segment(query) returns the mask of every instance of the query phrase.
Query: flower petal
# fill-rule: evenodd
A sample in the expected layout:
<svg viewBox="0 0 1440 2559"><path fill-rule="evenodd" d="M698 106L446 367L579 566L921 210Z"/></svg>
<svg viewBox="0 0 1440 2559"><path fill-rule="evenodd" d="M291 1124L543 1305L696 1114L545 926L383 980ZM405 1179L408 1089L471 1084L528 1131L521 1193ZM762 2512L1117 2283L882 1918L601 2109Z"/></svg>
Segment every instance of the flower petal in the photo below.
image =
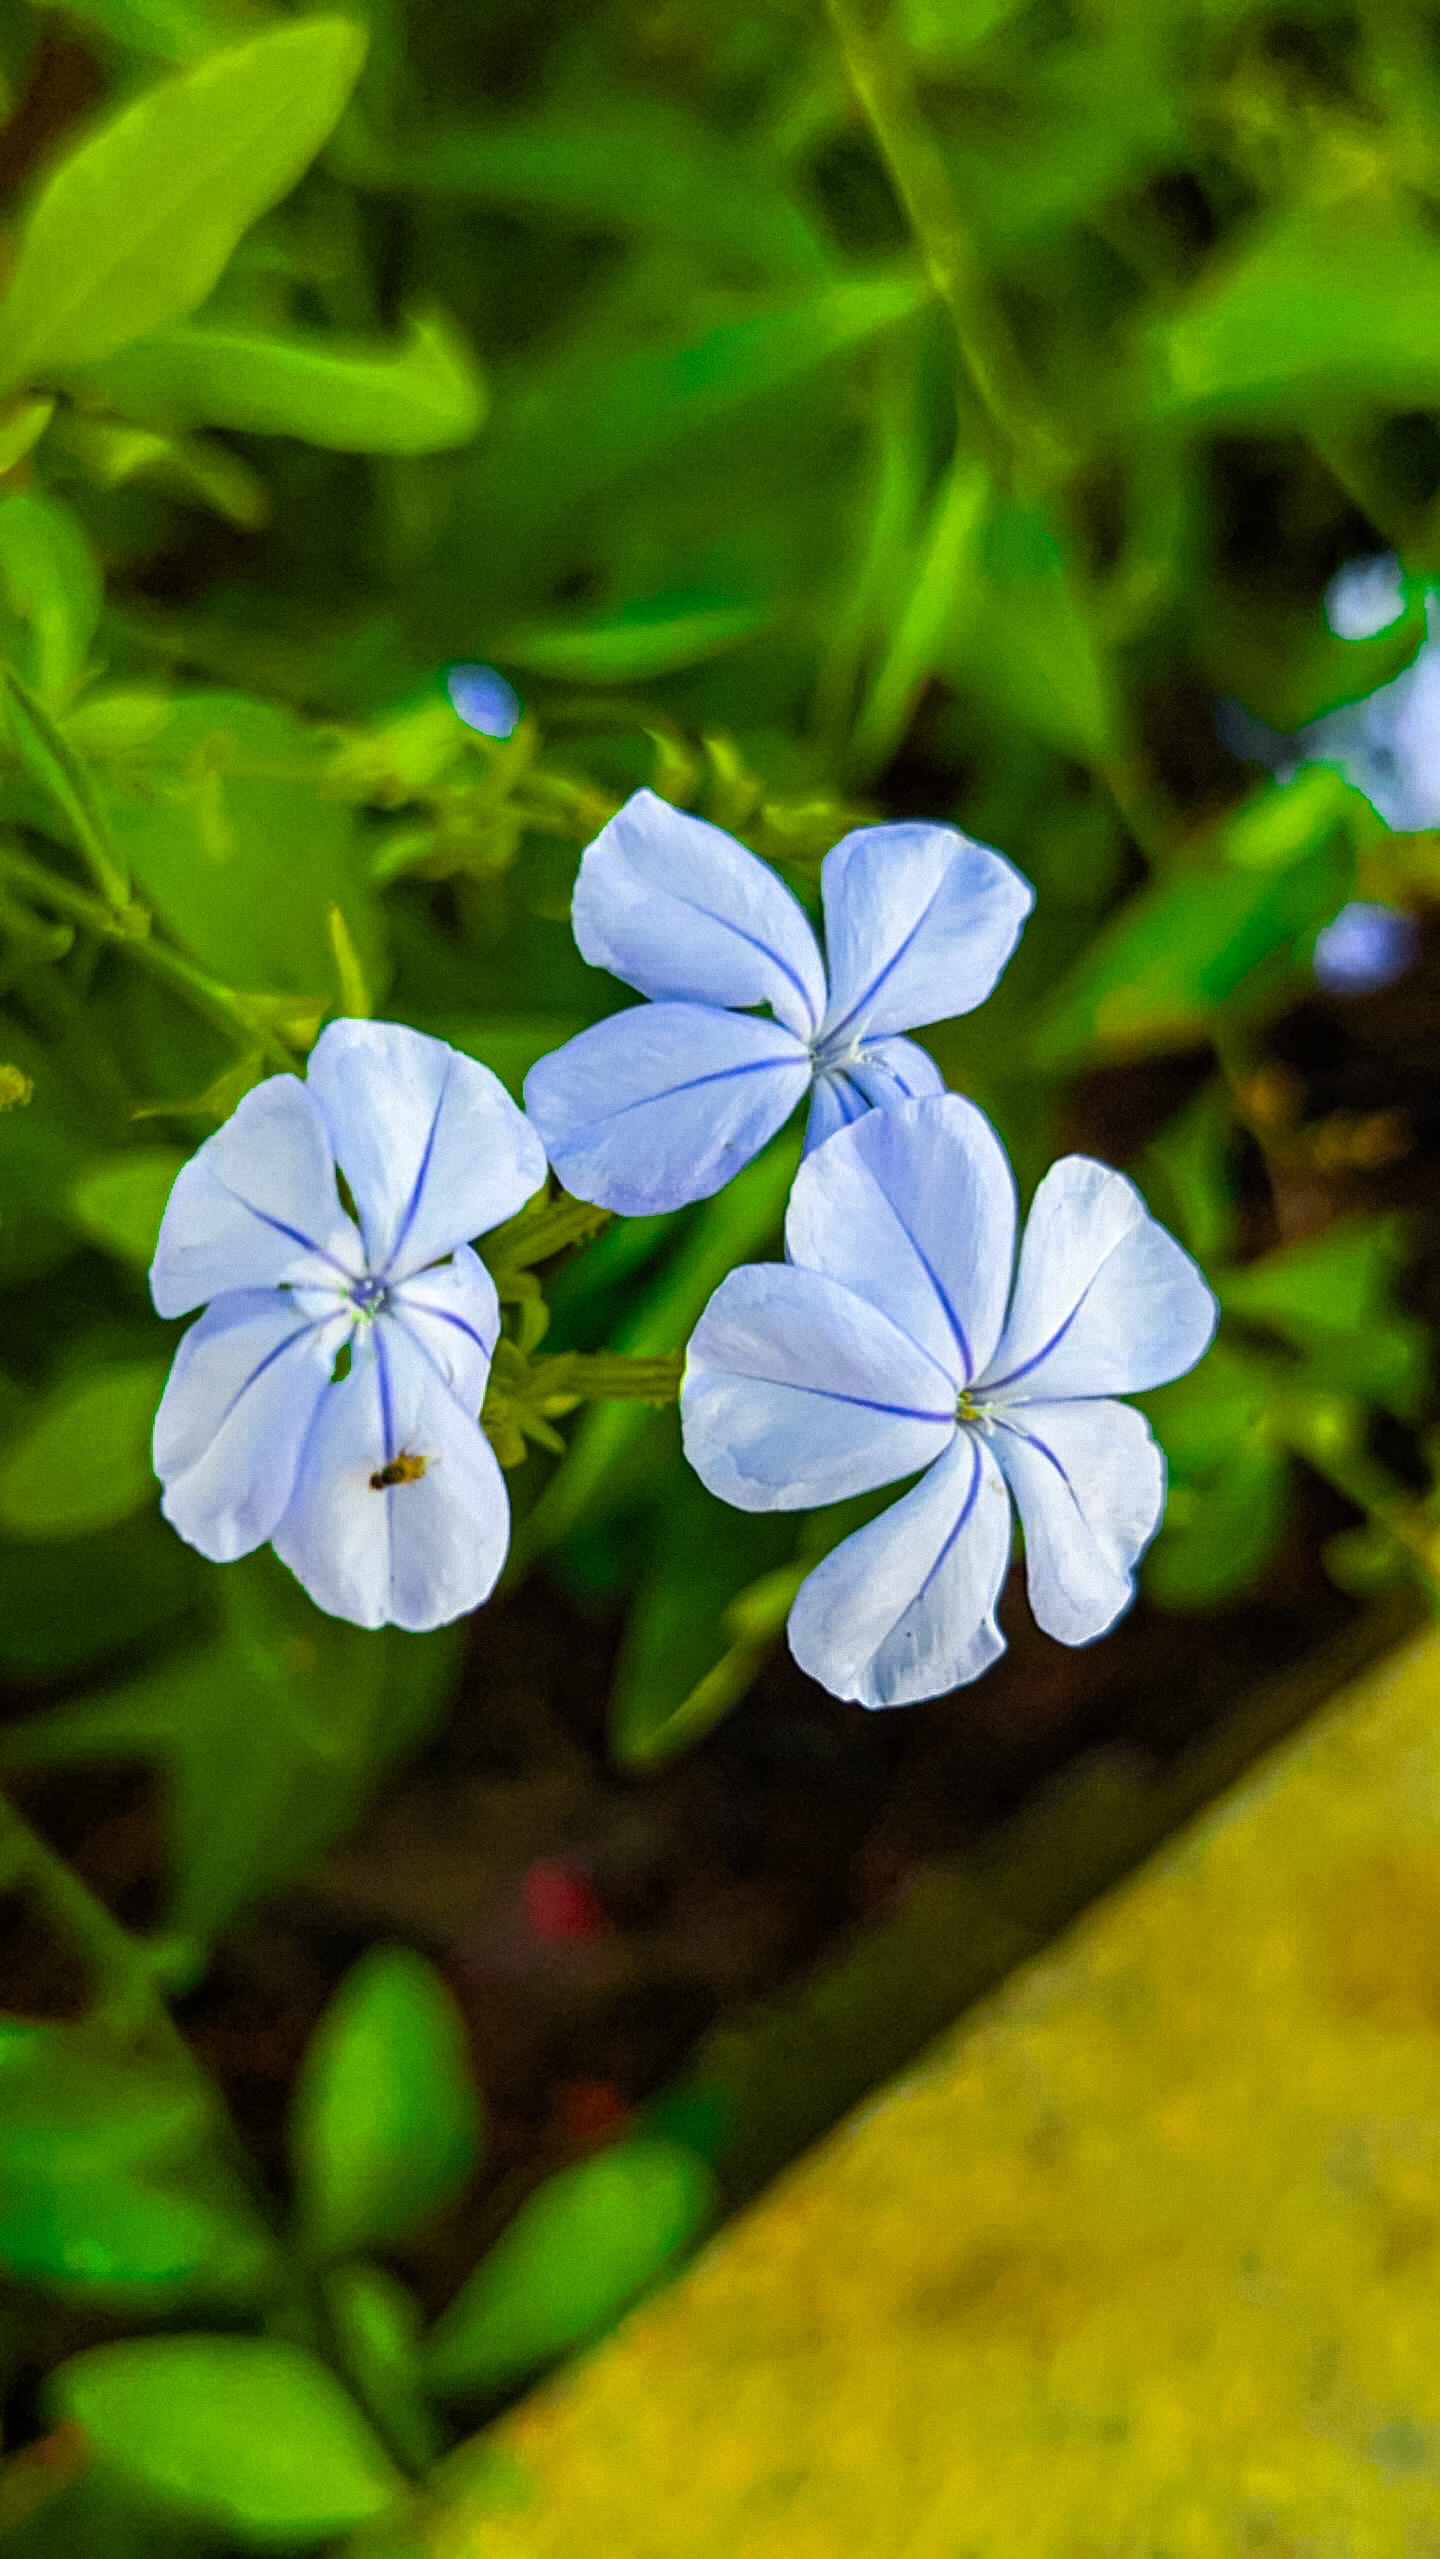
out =
<svg viewBox="0 0 1440 2559"><path fill-rule="evenodd" d="M460 1246L449 1264L434 1266L400 1284L390 1294L390 1311L417 1337L463 1409L477 1415L483 1402L501 1319L494 1279L470 1246Z"/></svg>
<svg viewBox="0 0 1440 2559"><path fill-rule="evenodd" d="M808 1040L826 1005L824 968L813 932L799 903L773 870L721 829L672 807L650 790L637 790L587 849L581 863L572 903L573 932L582 956L651 997L738 1008L768 1003L777 1019Z"/></svg>
<svg viewBox="0 0 1440 2559"><path fill-rule="evenodd" d="M1218 1316L1217 1302L1194 1261L1150 1214L1132 1181L1088 1157L1069 1156L1051 1167L1036 1191L1021 1249L1014 1296L1003 1337L980 1383L989 1392L1026 1400L1117 1395L1138 1392L1176 1378L1197 1363L1212 1337Z"/></svg>
<svg viewBox="0 0 1440 2559"><path fill-rule="evenodd" d="M229 1121L203 1143L177 1177L169 1196L150 1273L151 1296L161 1316L175 1317L226 1291L274 1285L310 1273L316 1253L335 1257L335 1274L342 1282L361 1268L359 1240L341 1208L326 1126L306 1087L292 1075L270 1077L244 1096Z"/></svg>
<svg viewBox="0 0 1440 2559"><path fill-rule="evenodd" d="M153 1466L165 1489L162 1511L181 1536L214 1562L232 1561L271 1536L290 1499L308 1432L353 1319L344 1311L329 1323L307 1323L290 1297L272 1289L236 1291L218 1297L179 1344L154 1425Z"/></svg>
<svg viewBox="0 0 1440 2559"><path fill-rule="evenodd" d="M958 1096L944 1095L869 1112L803 1161L792 1192L786 1223L787 1252L792 1262L833 1276L881 1309L927 1351L957 1387L968 1383L984 1365L1000 1330L1012 1264L1016 1213L1013 1178L1001 1143L982 1112Z"/></svg>
<svg viewBox="0 0 1440 2559"><path fill-rule="evenodd" d="M870 1108L869 1100L847 1072L831 1071L817 1075L812 1088L803 1151L807 1155Z"/></svg>
<svg viewBox="0 0 1440 2559"><path fill-rule="evenodd" d="M681 1402L685 1455L710 1492L748 1511L808 1508L862 1492L928 1465L944 1450L955 1431L953 1390L945 1376L889 1318L831 1279L781 1264L747 1266L730 1273L711 1299L690 1342Z"/></svg>
<svg viewBox="0 0 1440 2559"><path fill-rule="evenodd" d="M930 1054L917 1043L901 1036L865 1041L849 1074L873 1107L891 1107L900 1100L936 1097L946 1091L944 1077Z"/></svg>
<svg viewBox="0 0 1440 2559"><path fill-rule="evenodd" d="M494 1073L443 1042L397 1023L346 1019L328 1025L311 1053L307 1080L355 1199L371 1271L403 1278L513 1215L546 1179L542 1145Z"/></svg>
<svg viewBox="0 0 1440 2559"><path fill-rule="evenodd" d="M902 1705L933 1697L978 1678L1005 1648L993 1614L1009 1569L1012 1516L1002 1477L988 1446L976 1433L961 1430L940 1462L897 1504L835 1548L801 1586L789 1617L789 1646L800 1667L834 1694L873 1707Z"/></svg>
<svg viewBox="0 0 1440 2559"><path fill-rule="evenodd" d="M788 1118L810 1084L810 1056L799 1038L780 1024L693 1003L657 1003L631 1008L597 1023L535 1064L525 1083L525 1102L561 1182L572 1195L632 1215L661 1213L713 1194L748 1162Z"/></svg>
<svg viewBox="0 0 1440 2559"><path fill-rule="evenodd" d="M485 1601L499 1574L509 1542L509 1503L499 1465L479 1424L463 1410L420 1344L403 1325L381 1317L359 1340L349 1376L326 1392L304 1451L294 1497L273 1535L274 1547L321 1609L366 1627L394 1624L417 1633L449 1622ZM371 1478L403 1454L425 1460L423 1475L376 1487Z"/></svg>
<svg viewBox="0 0 1440 2559"><path fill-rule="evenodd" d="M1013 951L1034 900L1034 889L1003 856L955 830L922 822L861 828L845 836L826 856L821 873L830 991L822 1037L849 1028L878 1037L968 1012L990 994Z"/></svg>
<svg viewBox="0 0 1440 2559"><path fill-rule="evenodd" d="M1134 1601L1134 1566L1161 1524L1165 1503L1165 1461L1143 1414L1124 1404L1102 1399L1018 1406L993 1438L995 1453L1012 1489L1024 1532L1028 1591L1033 1615L1043 1631L1066 1644L1083 1645L1101 1636Z"/></svg>

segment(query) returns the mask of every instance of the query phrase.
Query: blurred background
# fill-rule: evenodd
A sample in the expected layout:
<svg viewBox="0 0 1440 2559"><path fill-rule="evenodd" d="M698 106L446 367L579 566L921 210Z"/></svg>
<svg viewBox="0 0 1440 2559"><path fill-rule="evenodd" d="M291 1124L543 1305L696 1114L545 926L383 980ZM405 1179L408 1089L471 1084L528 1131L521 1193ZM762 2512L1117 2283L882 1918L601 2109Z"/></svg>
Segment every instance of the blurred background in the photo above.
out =
<svg viewBox="0 0 1440 2559"><path fill-rule="evenodd" d="M7 2393L0 2532L21 2559L335 2545L634 2293L1353 1666L1425 1613L1440 1570L1432 1338L1440 1312L1440 653L1440 14L1418 0L619 0L384 0L354 16L293 16L206 0L0 1L0 649L7 663L0 801L0 1886L0 2377ZM783 1621L800 1576L868 1507L795 1521L726 1511L683 1468L673 1405L596 1398L568 1353L675 1354L726 1269L778 1251L793 1131L716 1199L667 1217L610 1221L561 1201L486 1243L507 1315L485 1418L511 1487L515 1546L497 1598L438 1636L369 1635L318 1614L271 1554L210 1567L159 1519L148 1432L179 1329L152 1314L144 1275L174 1173L260 1075L300 1063L327 1016L371 1010L445 1036L507 1081L623 998L571 941L568 895L582 846L640 783L736 832L814 909L825 849L867 818L943 819L998 847L1037 885L1037 910L993 1000L923 1035L949 1081L994 1116L1027 1192L1068 1148L1121 1165L1206 1268L1225 1319L1198 1371L1145 1400L1170 1462L1170 1507L1130 1618L1083 1652L1040 1637L1011 1578L1005 1659L974 1689L887 1717L826 1697L789 1661ZM245 2468L258 2438L283 2448L290 2487Z"/></svg>

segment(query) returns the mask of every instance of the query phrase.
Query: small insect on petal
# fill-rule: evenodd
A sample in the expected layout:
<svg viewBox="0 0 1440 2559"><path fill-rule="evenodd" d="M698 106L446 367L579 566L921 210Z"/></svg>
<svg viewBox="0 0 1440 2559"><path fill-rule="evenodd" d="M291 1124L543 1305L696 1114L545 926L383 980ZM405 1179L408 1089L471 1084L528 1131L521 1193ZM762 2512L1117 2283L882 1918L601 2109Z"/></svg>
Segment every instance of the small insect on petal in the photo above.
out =
<svg viewBox="0 0 1440 2559"><path fill-rule="evenodd" d="M424 1456L402 1450L393 1458L370 1474L369 1481L370 1489L378 1491L418 1481L426 1474L428 1461Z"/></svg>

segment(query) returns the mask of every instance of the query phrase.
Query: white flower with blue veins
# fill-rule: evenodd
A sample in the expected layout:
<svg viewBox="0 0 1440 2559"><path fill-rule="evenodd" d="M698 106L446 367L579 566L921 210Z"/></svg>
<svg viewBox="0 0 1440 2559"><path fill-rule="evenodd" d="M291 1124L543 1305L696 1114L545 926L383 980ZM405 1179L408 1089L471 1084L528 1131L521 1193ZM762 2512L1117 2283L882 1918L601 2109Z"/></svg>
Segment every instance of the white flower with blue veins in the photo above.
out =
<svg viewBox="0 0 1440 2559"><path fill-rule="evenodd" d="M834 1694L877 1708L917 1702L979 1677L1005 1647L994 1614L1011 1560L1013 1499L1023 1528L1031 1609L1043 1631L1073 1646L1102 1636L1133 1601L1135 1565L1164 1516L1165 1462L1142 1414L1114 1398L1175 1379L1198 1361L1215 1331L1217 1304L1200 1271L1121 1174L1079 1155L1061 1159L1039 1184L1015 1269L1016 1192L1006 1153L988 1120L970 1103L948 1094L869 1113L815 1151L799 1170L786 1218L786 1262L734 1270L713 1296L690 1342L681 1400L685 1453L709 1491L747 1511L812 1509L926 1470L895 1506L836 1546L802 1584L789 1616L789 1642L799 1665Z"/></svg>
<svg viewBox="0 0 1440 2559"><path fill-rule="evenodd" d="M167 1205L149 1281L163 1317L207 1308L179 1345L155 1423L153 1454L167 1519L212 1561L231 1561L269 1540L322 1610L367 1627L435 1628L476 1607L490 1594L507 1552L510 1516L503 1475L478 1420L500 1322L494 1283L467 1241L511 1217L546 1179L542 1145L494 1075L447 1045L398 1024L340 1020L321 1033L305 1076L275 1075L251 1091L178 1176ZM342 1169L357 1216L341 1205L336 1165Z"/></svg>
<svg viewBox="0 0 1440 2559"><path fill-rule="evenodd" d="M972 1010L995 988L1035 898L1032 887L1004 857L953 829L927 823L882 824L850 832L826 855L821 874L825 957L800 903L772 870L727 833L639 790L585 851L574 891L571 922L583 958L621 978L650 1001L606 1018L538 1062L526 1080L525 1105L570 1193L629 1215L662 1212L714 1194L760 1150L809 1094L807 1151L870 1108L944 1091L935 1062L903 1033Z"/></svg>

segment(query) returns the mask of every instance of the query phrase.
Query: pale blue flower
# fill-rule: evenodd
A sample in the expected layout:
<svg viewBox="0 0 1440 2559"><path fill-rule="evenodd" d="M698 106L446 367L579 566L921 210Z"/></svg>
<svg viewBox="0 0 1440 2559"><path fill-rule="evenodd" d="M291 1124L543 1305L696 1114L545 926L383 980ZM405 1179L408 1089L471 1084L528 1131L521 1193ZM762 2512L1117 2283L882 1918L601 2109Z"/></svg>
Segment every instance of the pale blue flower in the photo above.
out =
<svg viewBox="0 0 1440 2559"><path fill-rule="evenodd" d="M1358 556L1345 563L1330 581L1323 600L1327 625L1336 636L1349 640L1364 640L1375 636L1398 619L1405 609L1405 581L1397 553Z"/></svg>
<svg viewBox="0 0 1440 2559"><path fill-rule="evenodd" d="M1214 1332L1217 1305L1201 1273L1120 1173L1077 1155L1054 1164L1037 1189L1013 1281L1017 1195L1004 1148L982 1112L948 1094L872 1113L832 1138L800 1167L786 1221L787 1262L736 1269L712 1297L690 1343L681 1401L685 1453L710 1491L747 1511L807 1509L855 1496L923 1469L921 1480L890 1509L835 1547L802 1584L789 1616L789 1644L801 1667L835 1694L875 1707L917 1702L979 1677L1005 1647L994 1616L1012 1554L1012 1498L1024 1529L1030 1604L1041 1629L1072 1646L1100 1637L1133 1601L1135 1565L1164 1515L1165 1463L1142 1414L1113 1398L1168 1382L1198 1361Z"/></svg>
<svg viewBox="0 0 1440 2559"><path fill-rule="evenodd" d="M1417 965L1421 954L1421 937L1415 916L1380 903L1352 900L1317 936L1313 952L1314 975L1326 992L1349 997L1377 991L1399 981Z"/></svg>
<svg viewBox="0 0 1440 2559"><path fill-rule="evenodd" d="M1304 764L1334 764L1349 784L1364 795L1389 828L1405 834L1440 826L1440 589L1425 594L1426 637L1408 667L1369 694L1321 715L1289 737L1230 700L1219 705L1218 724L1221 736L1236 755L1267 765L1283 783ZM1325 591L1326 618L1332 631L1345 640L1371 639L1397 619L1404 606L1403 583L1393 554L1348 562Z"/></svg>
<svg viewBox="0 0 1440 2559"><path fill-rule="evenodd" d="M536 1064L525 1083L525 1104L568 1191L629 1215L666 1211L717 1192L811 1095L807 1149L876 1105L943 1091L936 1064L902 1032L974 1009L991 992L1015 946L1035 893L1006 859L953 829L921 822L865 827L848 834L825 857L821 877L826 959L798 901L773 870L726 833L643 790L635 793L583 855L572 904L573 933L584 958L636 987L650 1002L606 1018Z"/></svg>
<svg viewBox="0 0 1440 2559"><path fill-rule="evenodd" d="M304 1080L280 1074L254 1088L175 1180L149 1278L157 1311L170 1318L207 1306L178 1348L155 1424L153 1452L166 1518L207 1557L228 1562L269 1540L322 1610L365 1626L437 1627L476 1607L491 1591L508 1549L509 1512L502 1474L478 1420L500 1322L494 1283L467 1241L511 1216L546 1178L542 1146L493 1073L438 1040L397 1024L343 1019L321 1033ZM336 1167L342 1167L359 1223L341 1206Z"/></svg>

